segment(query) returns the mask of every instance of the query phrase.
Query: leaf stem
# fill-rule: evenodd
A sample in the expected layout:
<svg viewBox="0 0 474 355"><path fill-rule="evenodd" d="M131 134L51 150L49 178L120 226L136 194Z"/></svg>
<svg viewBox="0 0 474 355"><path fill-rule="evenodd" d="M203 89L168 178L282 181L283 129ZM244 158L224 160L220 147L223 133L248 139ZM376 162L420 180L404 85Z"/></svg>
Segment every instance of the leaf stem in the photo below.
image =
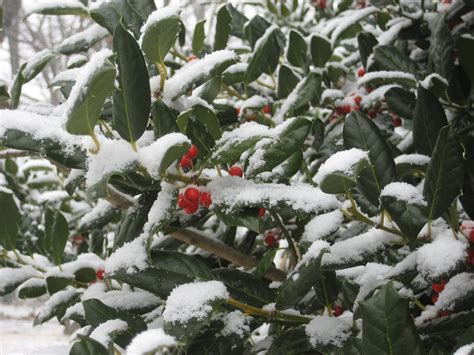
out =
<svg viewBox="0 0 474 355"><path fill-rule="evenodd" d="M275 221L279 226L283 233L291 251L292 257L295 265L299 259L298 256L299 252L298 254L297 248L291 237L291 235L278 214L274 212L270 211L269 211Z"/></svg>

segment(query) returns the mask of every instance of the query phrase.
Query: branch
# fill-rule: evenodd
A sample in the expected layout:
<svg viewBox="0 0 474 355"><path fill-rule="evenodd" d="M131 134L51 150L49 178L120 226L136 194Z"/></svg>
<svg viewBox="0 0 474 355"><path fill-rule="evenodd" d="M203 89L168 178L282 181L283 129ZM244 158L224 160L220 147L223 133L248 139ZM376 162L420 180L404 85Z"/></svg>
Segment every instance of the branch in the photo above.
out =
<svg viewBox="0 0 474 355"><path fill-rule="evenodd" d="M198 247L232 263L237 266L241 266L248 270L257 266L258 262L256 258L244 254L226 245L221 242L207 237L189 230L180 230L171 234L172 237L185 243ZM274 281L282 281L286 279L286 274L282 271L272 266L264 275L267 279Z"/></svg>
<svg viewBox="0 0 474 355"><path fill-rule="evenodd" d="M8 159L22 157L31 156L35 156L39 155L35 152L28 151L24 151L12 149L8 149L6 150L0 151L0 159Z"/></svg>

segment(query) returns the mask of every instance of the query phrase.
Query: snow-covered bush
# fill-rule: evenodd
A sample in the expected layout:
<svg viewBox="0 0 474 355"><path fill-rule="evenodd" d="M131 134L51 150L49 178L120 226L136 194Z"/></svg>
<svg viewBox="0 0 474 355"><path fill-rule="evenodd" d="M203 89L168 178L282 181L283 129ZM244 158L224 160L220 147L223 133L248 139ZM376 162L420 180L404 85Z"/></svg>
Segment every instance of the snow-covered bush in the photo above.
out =
<svg viewBox="0 0 474 355"><path fill-rule="evenodd" d="M81 327L71 347L71 354L155 353L272 354L328 353L343 354L428 354L469 353L474 339L474 223L474 164L472 89L474 77L473 7L468 1L422 2L293 0L223 3L213 18L190 25L174 5L156 9L153 1L120 0L108 2L66 1L37 7L31 11L44 15L90 15L92 25L55 48L44 50L22 66L13 83L2 86L1 96L13 109L0 111L1 172L0 209L0 295L16 291L22 299L49 295L34 324L52 319L76 321ZM52 57L73 54L70 67L52 83L64 94L64 103L56 107L47 105L21 106L21 87L43 70ZM96 49L105 37L110 48Z"/></svg>

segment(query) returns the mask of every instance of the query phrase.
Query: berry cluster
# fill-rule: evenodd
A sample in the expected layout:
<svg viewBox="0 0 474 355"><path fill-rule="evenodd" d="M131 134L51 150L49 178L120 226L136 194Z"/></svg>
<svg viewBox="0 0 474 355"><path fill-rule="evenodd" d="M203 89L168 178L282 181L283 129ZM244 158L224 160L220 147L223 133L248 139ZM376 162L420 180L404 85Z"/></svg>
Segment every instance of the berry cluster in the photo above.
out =
<svg viewBox="0 0 474 355"><path fill-rule="evenodd" d="M235 166L230 167L228 171L228 172L230 176L234 176L243 177L243 171L240 167L233 165Z"/></svg>
<svg viewBox="0 0 474 355"><path fill-rule="evenodd" d="M446 284L447 283L445 279L442 279L440 283L434 283L432 286L434 293L431 298L432 302L435 303L437 302L439 295L444 289Z"/></svg>
<svg viewBox="0 0 474 355"><path fill-rule="evenodd" d="M185 169L188 168L192 167L193 163L193 159L197 158L199 151L197 147L198 146L192 145L186 154L187 155L184 155L180 161L180 166Z"/></svg>
<svg viewBox="0 0 474 355"><path fill-rule="evenodd" d="M210 192L200 191L194 187L188 187L184 192L179 194L178 199L178 206L183 209L184 213L189 214L193 214L199 209L199 205L205 208L209 208L212 203L212 198Z"/></svg>
<svg viewBox="0 0 474 355"><path fill-rule="evenodd" d="M337 304L335 305L334 305L332 309L333 311L333 315L336 317L338 317L343 314L344 310L342 306Z"/></svg>
<svg viewBox="0 0 474 355"><path fill-rule="evenodd" d="M277 248L279 244L278 239L278 235L274 234L276 233L269 232L265 237L264 242L266 246L271 247L276 246Z"/></svg>

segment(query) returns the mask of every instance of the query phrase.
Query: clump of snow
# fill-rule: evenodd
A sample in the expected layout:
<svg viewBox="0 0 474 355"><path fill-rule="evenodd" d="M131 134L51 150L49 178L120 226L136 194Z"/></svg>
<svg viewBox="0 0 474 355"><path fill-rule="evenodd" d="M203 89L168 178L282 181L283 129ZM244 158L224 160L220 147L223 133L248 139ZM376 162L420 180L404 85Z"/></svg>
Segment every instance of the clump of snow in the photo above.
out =
<svg viewBox="0 0 474 355"><path fill-rule="evenodd" d="M453 237L449 230L448 231L437 236L435 240L430 243L423 246L418 249L417 266L418 270L423 277L430 279L436 279L452 270L466 259L466 243Z"/></svg>
<svg viewBox="0 0 474 355"><path fill-rule="evenodd" d="M343 343L351 336L351 323L342 318L338 318L325 316L315 316L305 327L305 332L308 337L310 342L314 347L331 345L339 347L342 347Z"/></svg>
<svg viewBox="0 0 474 355"><path fill-rule="evenodd" d="M148 235L152 231L155 226L158 226L164 221L171 217L170 207L175 195L176 190L175 186L166 182L161 182L161 190L158 195L149 212L147 221L143 229L145 234Z"/></svg>
<svg viewBox="0 0 474 355"><path fill-rule="evenodd" d="M356 11L348 12L343 13L347 14L337 25L337 26L334 30L331 35L331 43L334 45L341 34L347 29L355 23L363 19L363 18L379 11L376 7L370 6Z"/></svg>
<svg viewBox="0 0 474 355"><path fill-rule="evenodd" d="M133 150L128 142L124 140L116 140L103 138L100 143L101 143L100 151L96 154L90 154L88 157L88 169L86 175L86 185L89 187L95 184L108 175L125 169L131 166L137 162L137 153L133 151Z"/></svg>
<svg viewBox="0 0 474 355"><path fill-rule="evenodd" d="M83 31L75 34L65 39L57 48L60 52L63 48L70 47L74 47L77 43L91 44L95 43L109 35L109 32L103 27L97 24L92 24L94 25L89 26Z"/></svg>
<svg viewBox="0 0 474 355"><path fill-rule="evenodd" d="M70 302L73 299L80 293L75 287L68 286L63 290L57 292L50 297L46 302L41 310L37 316L38 321L42 321L51 315L51 314L56 308L62 304Z"/></svg>
<svg viewBox="0 0 474 355"><path fill-rule="evenodd" d="M420 166L429 164L430 161L430 157L420 154L404 154L399 156L398 156L393 160L395 160L395 164L407 164Z"/></svg>
<svg viewBox="0 0 474 355"><path fill-rule="evenodd" d="M226 206L229 211L235 208L246 206L260 206L264 205L268 208L279 205L282 201L287 204L297 211L301 211L307 213L316 213L321 211L332 210L338 208L340 204L335 196L323 193L320 189L305 184L288 186L287 185L270 183L260 184L237 177L227 176L229 177L220 177L213 180L208 185L213 197L213 204Z"/></svg>
<svg viewBox="0 0 474 355"><path fill-rule="evenodd" d="M61 9L80 9L87 13L87 9L82 2L69 0L70 1L44 1L35 3L28 6L25 11L25 16L29 16L31 14L36 13L40 13L48 10Z"/></svg>
<svg viewBox="0 0 474 355"><path fill-rule="evenodd" d="M327 100L329 100L333 102L337 100L338 99L343 99L345 95L344 94L341 90L333 89L325 89L322 94L321 97L321 102L323 102Z"/></svg>
<svg viewBox="0 0 474 355"><path fill-rule="evenodd" d="M159 350L166 348L171 348L177 345L175 338L165 333L163 329L159 328L157 329L150 329L143 332L139 334L135 337L127 348L126 353L130 355L145 355L153 353L157 353L160 354Z"/></svg>
<svg viewBox="0 0 474 355"><path fill-rule="evenodd" d="M77 65L79 63L83 62L87 62L88 60L87 56L86 56L82 54L75 54L68 57L67 64L66 66L69 68L69 67Z"/></svg>
<svg viewBox="0 0 474 355"><path fill-rule="evenodd" d="M181 133L170 133L161 137L157 140L148 146L141 149L138 154L138 159L141 164L146 168L149 174L153 177L160 178L160 173L161 163L163 158L168 150L172 147L178 145L187 143L192 144L188 137Z"/></svg>
<svg viewBox="0 0 474 355"><path fill-rule="evenodd" d="M246 72L248 67L248 63L238 63L228 67L223 73L224 75L227 74L231 75L234 74L244 73Z"/></svg>
<svg viewBox="0 0 474 355"><path fill-rule="evenodd" d="M398 200L404 202L408 204L415 204L419 205L426 206L427 204L422 195L420 191L414 186L404 182L394 182L385 186L382 191L380 196L387 196L394 197Z"/></svg>
<svg viewBox="0 0 474 355"><path fill-rule="evenodd" d="M302 240L310 241L311 242L327 236L335 232L340 226L344 220L344 216L340 210L335 210L325 214L317 215L306 224L304 232L302 236Z"/></svg>
<svg viewBox="0 0 474 355"><path fill-rule="evenodd" d="M433 79L435 79L441 82L447 87L448 87L448 82L445 78L440 75L436 73L432 73L425 77L425 79L419 82L421 83L419 83L424 89L428 90L434 85L433 83Z"/></svg>
<svg viewBox="0 0 474 355"><path fill-rule="evenodd" d="M355 148L350 149L342 151L336 153L332 155L322 164L314 178L315 181L319 184L329 175L336 172L340 172L346 174L352 175L351 171L355 165L359 163L363 160L368 160L368 152Z"/></svg>
<svg viewBox="0 0 474 355"><path fill-rule="evenodd" d="M402 29L412 25L413 21L410 19L397 19L398 22L392 24L389 29L382 33L377 37L378 43L378 45L387 45L392 43L397 38L398 34ZM388 22L387 25L390 25Z"/></svg>
<svg viewBox="0 0 474 355"><path fill-rule="evenodd" d="M76 260L65 263L60 266L62 267L56 266L48 269L46 276L56 276L68 278L74 278L74 274L79 270L85 268L90 268L96 270L103 268L104 262L99 256L93 253L83 253L78 256Z"/></svg>
<svg viewBox="0 0 474 355"><path fill-rule="evenodd" d="M0 294L5 293L6 289L16 284L19 284L31 278L40 276L40 273L36 271L33 267L28 265L20 268L0 268Z"/></svg>
<svg viewBox="0 0 474 355"><path fill-rule="evenodd" d="M243 114L244 110L248 108L260 108L264 107L267 103L269 101L265 98L261 96L257 95L253 95L253 96L241 102L238 106L241 110L241 114Z"/></svg>
<svg viewBox="0 0 474 355"><path fill-rule="evenodd" d="M169 6L165 6L158 9L151 13L142 27L141 30L142 35L140 39L140 44L143 39L143 35L155 24L160 21L165 19L175 17L180 17L181 8L177 6L171 5Z"/></svg>
<svg viewBox="0 0 474 355"><path fill-rule="evenodd" d="M208 281L204 282L199 282L184 284L177 287L172 291L167 300L165 309L163 313L163 318L166 323L185 323L191 319L195 318L201 320L206 318L213 310L212 303L218 301L224 301L230 296L224 284L219 281Z"/></svg>
<svg viewBox="0 0 474 355"><path fill-rule="evenodd" d="M128 328L128 324L124 321L119 319L113 319L100 324L94 329L90 335L90 339L91 338L97 341L103 345L108 348L109 343L113 341L111 337L114 334L118 334L124 332Z"/></svg>
<svg viewBox="0 0 474 355"><path fill-rule="evenodd" d="M384 80L394 80L399 79L411 81L416 84L416 77L412 74L400 71L375 71L366 73L363 77L358 78L357 83L358 87L365 86L372 81L377 79Z"/></svg>
<svg viewBox="0 0 474 355"><path fill-rule="evenodd" d="M456 352L452 355L472 355L474 352L474 343L470 343L472 344L465 345L456 350Z"/></svg>
<svg viewBox="0 0 474 355"><path fill-rule="evenodd" d="M113 273L123 269L128 273L132 274L135 272L146 269L148 265L147 260L148 257L146 247L146 238L143 234L131 242L126 243L114 252L110 256L106 261L105 270L105 274L113 274Z"/></svg>
<svg viewBox="0 0 474 355"><path fill-rule="evenodd" d="M250 327L247 323L247 319L245 315L240 311L237 310L232 312L224 314L222 317L222 319L225 325L224 326L220 333L225 336L232 335L230 334L235 334L242 338L244 337L244 335L250 331Z"/></svg>
<svg viewBox="0 0 474 355"><path fill-rule="evenodd" d="M307 263L311 260L317 258L320 254L321 252L329 250L330 244L327 242L322 240L318 240L314 242L313 242L309 249L308 250L303 256L299 263L296 266L294 270L298 270L301 266Z"/></svg>
<svg viewBox="0 0 474 355"><path fill-rule="evenodd" d="M92 210L88 212L83 216L81 218L78 223L78 228L80 229L86 226L88 226L96 220L101 218L105 216L109 212L114 209L115 209L112 204L110 204L107 200L101 199Z"/></svg>

